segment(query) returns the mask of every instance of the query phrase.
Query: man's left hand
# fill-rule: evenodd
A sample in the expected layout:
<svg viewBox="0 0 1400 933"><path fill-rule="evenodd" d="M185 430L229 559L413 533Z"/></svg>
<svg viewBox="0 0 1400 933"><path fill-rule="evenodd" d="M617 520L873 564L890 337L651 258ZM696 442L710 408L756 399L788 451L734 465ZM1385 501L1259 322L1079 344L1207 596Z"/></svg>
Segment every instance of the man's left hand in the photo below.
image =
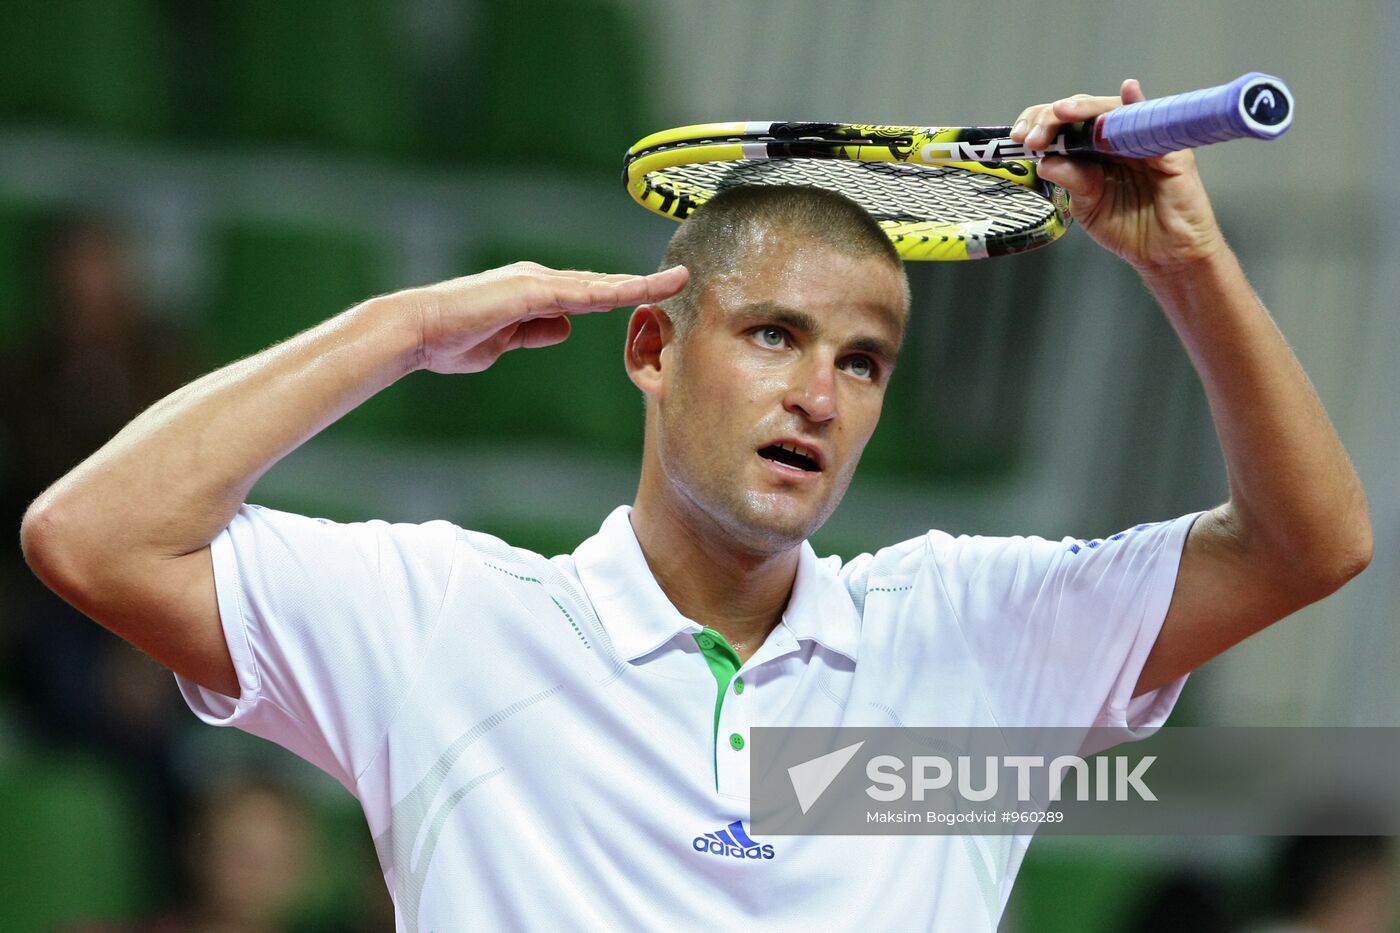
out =
<svg viewBox="0 0 1400 933"><path fill-rule="evenodd" d="M1073 217L1096 241L1125 260L1145 275L1168 273L1207 259L1225 250L1225 244L1197 171L1193 153L1187 150L1147 159L1111 159L1106 161L1049 155L1040 162L1039 176L1070 191ZM1011 132L1012 138L1034 150L1050 143L1062 124L1093 119L1120 106L1146 100L1136 79L1124 80L1119 97L1078 95L1051 103L1031 106L1020 114Z"/></svg>

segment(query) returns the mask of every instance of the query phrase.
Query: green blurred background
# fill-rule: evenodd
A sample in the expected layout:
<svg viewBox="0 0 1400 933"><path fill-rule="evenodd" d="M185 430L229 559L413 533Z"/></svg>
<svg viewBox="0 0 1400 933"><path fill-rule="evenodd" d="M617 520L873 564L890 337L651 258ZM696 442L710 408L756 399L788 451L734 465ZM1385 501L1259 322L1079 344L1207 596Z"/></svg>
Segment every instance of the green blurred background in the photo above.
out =
<svg viewBox="0 0 1400 933"><path fill-rule="evenodd" d="M1308 3L1064 3L1046 7L881 0L860 4L662 0L0 0L0 500L14 530L28 500L158 396L199 374L265 347L372 295L528 258L565 267L638 272L654 267L673 225L633 206L618 180L623 150L655 128L713 120L798 119L901 123L1007 123L1024 105L1079 91L1110 93L1131 74L1153 95L1222 83L1250 69L1283 75L1300 101L1296 128L1284 141L1220 146L1199 156L1226 231L1316 384L1368 484L1379 546L1372 570L1341 593L1230 653L1194 676L1176 724L1397 724L1400 414L1400 318L1395 312L1400 181L1379 156L1400 145L1400 108L1375 90L1400 80L1400 8L1391 0ZM857 483L815 546L848 557L925 531L1092 536L1214 505L1226 495L1223 467L1202 392L1175 338L1132 275L1077 232L1049 250L991 263L911 266L916 320ZM45 595L24 570L14 546L0 565L0 930L87 929L159 915L195 893L193 833L214 813L281 813L314 851L314 870L287 895L291 929L387 929L372 858L355 806L340 788L270 745L200 727L182 708L169 677ZM580 319L565 345L508 356L477 377L410 376L327 430L264 477L252 500L334 519L452 520L547 554L568 552L636 489L641 400L620 366L625 311ZM1216 898L1234 918L1266 905L1272 840L1043 840L1030 849L1004 931L1147 930L1132 917L1151 896Z"/></svg>

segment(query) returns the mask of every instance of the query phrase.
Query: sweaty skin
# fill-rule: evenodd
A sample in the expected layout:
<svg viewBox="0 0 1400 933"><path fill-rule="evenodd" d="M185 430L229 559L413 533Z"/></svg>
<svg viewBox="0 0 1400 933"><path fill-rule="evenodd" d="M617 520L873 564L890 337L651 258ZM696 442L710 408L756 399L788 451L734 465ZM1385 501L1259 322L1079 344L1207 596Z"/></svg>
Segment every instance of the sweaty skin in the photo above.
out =
<svg viewBox="0 0 1400 933"><path fill-rule="evenodd" d="M845 494L865 446L875 428L908 313L902 271L884 257L852 255L812 239L772 229L757 236L748 261L734 273L716 278L698 299L696 326L678 343L660 309L647 305L633 312L627 350L628 372L649 399L642 473L631 521L648 562L660 585L683 615L723 633L746 660L780 620L795 577L800 544L825 523ZM820 449L822 471L797 478L783 475L756 451L782 438Z"/></svg>

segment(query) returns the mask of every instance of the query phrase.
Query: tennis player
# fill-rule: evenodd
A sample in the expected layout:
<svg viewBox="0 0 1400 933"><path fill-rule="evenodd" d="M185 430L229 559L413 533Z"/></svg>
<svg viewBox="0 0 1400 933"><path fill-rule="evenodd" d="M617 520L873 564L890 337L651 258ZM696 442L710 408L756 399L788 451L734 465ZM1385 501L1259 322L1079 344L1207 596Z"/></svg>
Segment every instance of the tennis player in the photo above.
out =
<svg viewBox="0 0 1400 933"><path fill-rule="evenodd" d="M1189 151L1134 164L1045 160L1041 173L1072 191L1076 220L1140 273L1178 333L1205 386L1228 466L1229 501L1205 512L1138 526L1104 540L956 537L936 531L849 560L816 556L807 541L841 501L876 422L910 312L902 266L874 221L839 196L807 189L734 189L700 210L677 231L660 272L645 276L558 271L527 263L371 299L286 342L201 378L156 404L34 502L21 530L34 572L72 604L172 669L198 717L272 739L331 773L362 802L403 930L995 930L1028 837L753 837L749 820L748 730L758 725L1096 725L1145 730L1163 722L1190 670L1256 631L1335 590L1369 563L1372 542L1363 489L1317 397L1220 234ZM646 400L644 453L635 503L618 507L573 554L546 558L446 522L338 524L244 504L252 484L278 460L381 389L412 371L479 373L505 352L564 341L576 315L632 304L625 367ZM1114 97L1079 96L1026 109L1013 134L1035 146L1065 121L1088 119L1143 94L1132 80ZM586 386L558 385L559 405L586 404Z"/></svg>

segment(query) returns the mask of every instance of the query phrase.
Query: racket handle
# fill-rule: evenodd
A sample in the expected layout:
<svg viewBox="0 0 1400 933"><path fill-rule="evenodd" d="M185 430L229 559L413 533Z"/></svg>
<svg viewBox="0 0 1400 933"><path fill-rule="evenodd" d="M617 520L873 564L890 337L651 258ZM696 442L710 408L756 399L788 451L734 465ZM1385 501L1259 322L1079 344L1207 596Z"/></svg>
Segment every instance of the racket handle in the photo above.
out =
<svg viewBox="0 0 1400 933"><path fill-rule="evenodd" d="M1280 79L1257 72L1251 72L1226 85L1125 105L1098 118L1094 126L1094 149L1131 158L1145 158L1232 139L1250 137L1273 139L1282 135L1292 125L1294 105L1291 93Z"/></svg>

